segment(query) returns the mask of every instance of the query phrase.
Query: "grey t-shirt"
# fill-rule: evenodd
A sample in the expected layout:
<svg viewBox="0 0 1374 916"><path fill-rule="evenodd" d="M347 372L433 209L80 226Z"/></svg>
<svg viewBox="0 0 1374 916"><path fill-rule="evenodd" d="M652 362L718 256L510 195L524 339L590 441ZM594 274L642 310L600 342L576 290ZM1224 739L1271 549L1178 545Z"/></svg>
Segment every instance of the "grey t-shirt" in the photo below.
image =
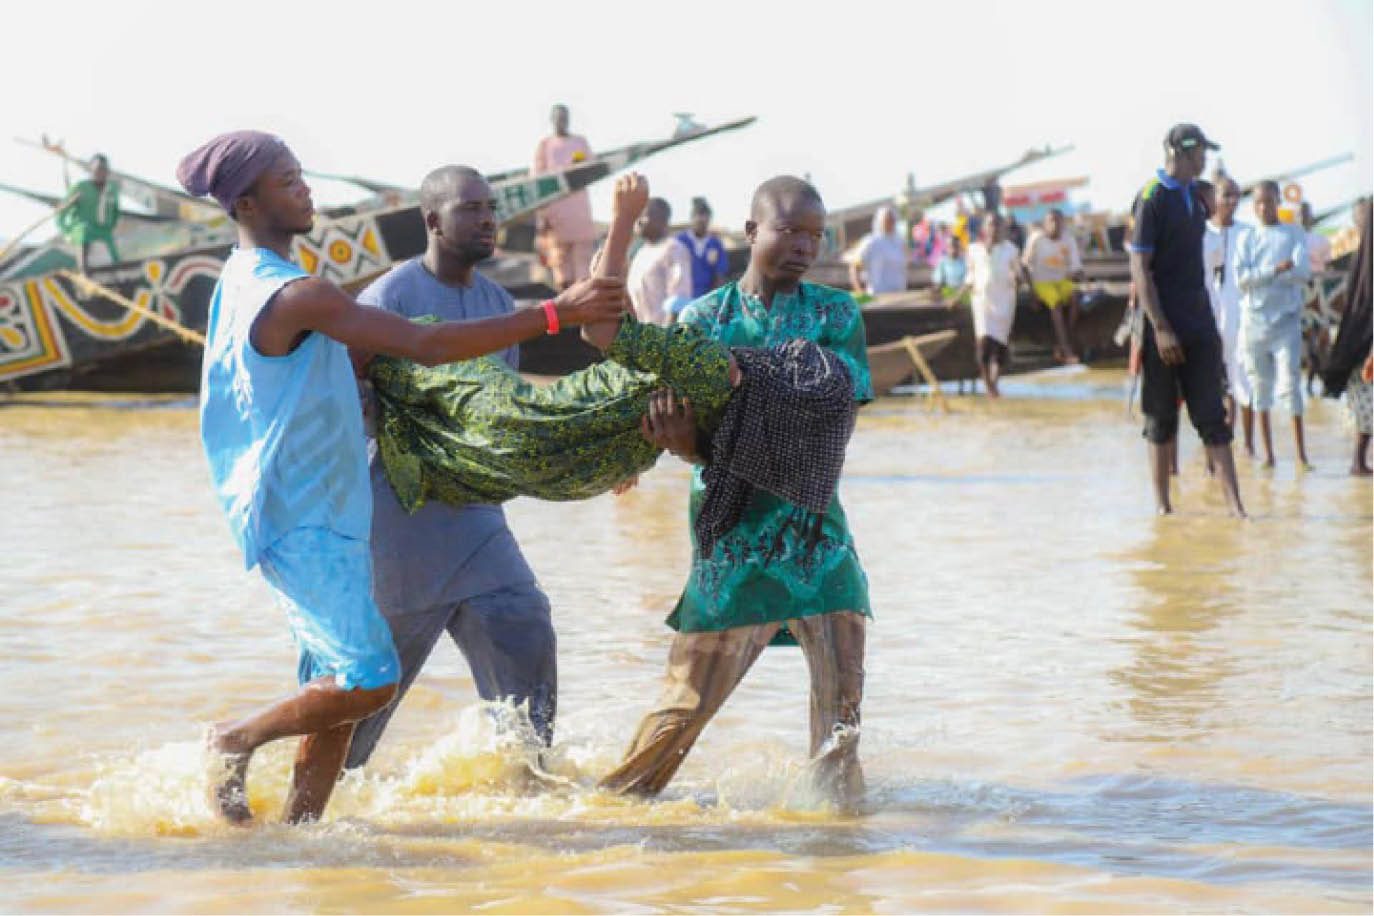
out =
<svg viewBox="0 0 1374 916"><path fill-rule="evenodd" d="M457 602L504 587L533 583L535 578L508 527L500 505L470 505L458 508L434 501L426 502L413 516L406 513L395 497L373 448L369 449L374 503L372 533L375 596L382 611L389 616ZM417 257L398 265L369 285L358 297L358 302L409 317L432 315L455 320L489 317L513 312L515 303L501 286L474 272L471 287L450 287L438 281ZM512 345L500 354L512 367L518 366L518 347Z"/></svg>

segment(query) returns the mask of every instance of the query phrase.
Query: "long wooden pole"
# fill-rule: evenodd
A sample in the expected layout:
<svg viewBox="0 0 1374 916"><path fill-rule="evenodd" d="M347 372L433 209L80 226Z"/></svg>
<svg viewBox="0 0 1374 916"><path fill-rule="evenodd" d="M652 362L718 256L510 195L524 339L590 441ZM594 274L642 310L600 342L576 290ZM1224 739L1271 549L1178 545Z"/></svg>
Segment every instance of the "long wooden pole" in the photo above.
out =
<svg viewBox="0 0 1374 916"><path fill-rule="evenodd" d="M0 250L0 261L4 260L21 241L48 221L75 204L77 198L73 196L21 232L15 237L5 244L4 248Z"/></svg>
<svg viewBox="0 0 1374 916"><path fill-rule="evenodd" d="M55 272L75 285L84 292L102 296L166 328L185 340L203 346L207 345L205 337L181 324L139 304L75 271L62 269Z"/></svg>

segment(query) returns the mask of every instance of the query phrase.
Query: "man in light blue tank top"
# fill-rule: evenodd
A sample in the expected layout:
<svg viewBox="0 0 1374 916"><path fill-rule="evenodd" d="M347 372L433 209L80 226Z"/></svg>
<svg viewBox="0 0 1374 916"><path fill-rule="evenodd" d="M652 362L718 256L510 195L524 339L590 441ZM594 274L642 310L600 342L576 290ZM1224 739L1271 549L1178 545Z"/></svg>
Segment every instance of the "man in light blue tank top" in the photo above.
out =
<svg viewBox="0 0 1374 916"><path fill-rule="evenodd" d="M558 326L617 320L627 307L622 280L599 278L578 282L542 309L421 326L393 313L361 306L334 284L309 276L290 261L293 237L310 231L315 211L299 163L280 139L253 130L217 136L182 160L177 177L191 195L212 194L238 224L238 246L226 263L211 303L201 387L201 432L213 483L247 567L259 566L286 613L300 651L300 692L247 717L211 727L206 739L215 764L209 788L212 807L228 822L243 825L253 819L244 778L254 749L279 737L302 736L283 816L290 823L319 819L338 776L357 721L383 708L394 697L401 670L389 629L374 603L369 543L372 503L354 370L377 352L432 365L494 353ZM487 238L495 235L495 201L487 200L481 218Z"/></svg>
<svg viewBox="0 0 1374 916"><path fill-rule="evenodd" d="M401 661L401 680L396 701L357 725L345 766L356 767L365 764L396 708L446 630L469 664L478 694L486 701L506 701L522 714L511 723L546 746L551 744L557 692L556 641L548 601L521 552L500 505L451 506L431 499L411 515L402 507L388 481L380 457L373 457L371 472L373 502L372 549L374 597L391 630ZM433 170L421 184L421 205L427 232L427 252L392 269L361 292L357 301L411 318L427 315L459 320L510 314L515 306L505 289L475 271L476 265L494 253L486 205L493 192L483 176L469 167L449 166ZM518 347L512 346L500 354L514 368L518 368Z"/></svg>

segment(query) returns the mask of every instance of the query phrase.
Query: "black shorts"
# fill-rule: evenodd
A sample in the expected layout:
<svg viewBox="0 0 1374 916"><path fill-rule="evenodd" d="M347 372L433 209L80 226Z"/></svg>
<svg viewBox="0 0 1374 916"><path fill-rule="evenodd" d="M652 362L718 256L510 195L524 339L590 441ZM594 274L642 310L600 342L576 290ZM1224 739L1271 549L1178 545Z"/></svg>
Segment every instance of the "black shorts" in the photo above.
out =
<svg viewBox="0 0 1374 916"><path fill-rule="evenodd" d="M1176 366L1165 365L1159 354L1152 325L1147 319L1144 323L1142 355L1142 409L1145 419L1143 435L1152 443L1163 444L1174 439L1178 431L1180 396L1187 405L1189 416L1202 441L1209 445L1230 444L1232 432L1226 418L1223 400L1227 386L1221 339L1216 331L1182 343L1186 361Z"/></svg>
<svg viewBox="0 0 1374 916"><path fill-rule="evenodd" d="M976 341L976 359L979 366L990 366L995 362L1001 367L1006 367L1009 355L1008 345L988 336L983 336Z"/></svg>

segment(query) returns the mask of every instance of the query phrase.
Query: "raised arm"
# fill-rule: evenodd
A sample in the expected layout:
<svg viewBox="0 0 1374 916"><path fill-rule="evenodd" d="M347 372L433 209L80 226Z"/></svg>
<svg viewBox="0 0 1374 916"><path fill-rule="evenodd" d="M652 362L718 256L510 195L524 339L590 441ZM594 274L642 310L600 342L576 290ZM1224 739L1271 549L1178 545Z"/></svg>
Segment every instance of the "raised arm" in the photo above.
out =
<svg viewBox="0 0 1374 916"><path fill-rule="evenodd" d="M629 173L618 178L613 190L612 215L607 237L592 266L593 279L608 281L615 278L624 278L627 272L628 248L633 237L635 223L647 204L649 192L647 180L638 173ZM598 322L584 322L582 336L585 341L603 351L607 349L614 339L621 319L616 317Z"/></svg>
<svg viewBox="0 0 1374 916"><path fill-rule="evenodd" d="M510 314L488 318L419 325L393 313L361 305L335 285L319 278L305 278L284 286L255 322L251 333L253 345L268 356L287 355L306 332L319 332L348 346L354 353L355 366L363 366L374 352L410 359L428 366L464 360L492 353L545 332L549 326L546 309L522 309ZM577 282L552 302L559 324L573 325L616 319L625 309L623 281L609 278L596 278Z"/></svg>

